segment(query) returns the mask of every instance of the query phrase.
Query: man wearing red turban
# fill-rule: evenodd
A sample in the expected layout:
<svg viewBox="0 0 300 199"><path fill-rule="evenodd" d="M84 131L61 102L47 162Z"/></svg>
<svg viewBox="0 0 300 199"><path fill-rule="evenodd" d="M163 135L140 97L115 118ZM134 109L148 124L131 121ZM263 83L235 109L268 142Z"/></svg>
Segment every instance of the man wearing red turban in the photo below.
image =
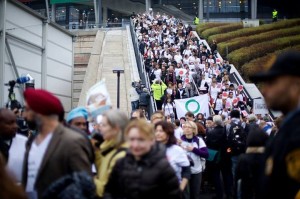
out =
<svg viewBox="0 0 300 199"><path fill-rule="evenodd" d="M59 117L64 111L61 103L59 99L47 91L40 89L26 89L24 93L25 105L26 109L34 112L38 133L29 140L25 155L22 184L23 184L30 198L42 198L43 194L52 183L63 177L76 172L86 171L89 174L91 174L91 164L89 160L88 147L86 140L82 135L72 131L72 130L63 126L59 121Z"/></svg>

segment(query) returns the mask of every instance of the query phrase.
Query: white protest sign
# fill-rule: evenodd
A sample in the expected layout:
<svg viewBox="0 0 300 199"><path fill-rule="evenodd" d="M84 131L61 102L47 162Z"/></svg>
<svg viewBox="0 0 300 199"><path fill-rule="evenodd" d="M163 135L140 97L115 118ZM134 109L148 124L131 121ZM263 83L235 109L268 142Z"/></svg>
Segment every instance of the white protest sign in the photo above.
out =
<svg viewBox="0 0 300 199"><path fill-rule="evenodd" d="M265 103L264 99L254 99L253 108L254 115L255 114L260 114L265 115L263 114L268 114L268 110Z"/></svg>

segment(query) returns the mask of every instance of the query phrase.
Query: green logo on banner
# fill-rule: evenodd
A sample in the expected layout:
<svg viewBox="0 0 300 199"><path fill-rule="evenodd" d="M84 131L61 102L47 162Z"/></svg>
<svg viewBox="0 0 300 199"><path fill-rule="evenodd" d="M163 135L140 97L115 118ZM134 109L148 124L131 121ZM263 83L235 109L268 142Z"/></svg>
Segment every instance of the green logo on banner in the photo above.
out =
<svg viewBox="0 0 300 199"><path fill-rule="evenodd" d="M192 99L188 100L185 104L185 108L186 110L191 112L195 114L196 113L200 110L200 106L199 101L198 103L195 99ZM189 107L190 102L191 103L196 103L196 107L197 106L195 110L191 110Z"/></svg>

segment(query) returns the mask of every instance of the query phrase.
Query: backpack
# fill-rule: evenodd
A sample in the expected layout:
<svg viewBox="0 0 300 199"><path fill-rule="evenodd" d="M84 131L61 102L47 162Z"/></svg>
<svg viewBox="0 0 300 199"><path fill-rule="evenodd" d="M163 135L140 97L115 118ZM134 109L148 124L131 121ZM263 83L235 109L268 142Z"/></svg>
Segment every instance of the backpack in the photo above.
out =
<svg viewBox="0 0 300 199"><path fill-rule="evenodd" d="M231 150L231 154L235 156L236 155L240 155L240 154L245 152L246 148L246 140L247 136L245 131L241 124L241 122L239 122L236 124L235 122L231 122L230 125L229 130L227 133L227 138L229 146L229 147Z"/></svg>

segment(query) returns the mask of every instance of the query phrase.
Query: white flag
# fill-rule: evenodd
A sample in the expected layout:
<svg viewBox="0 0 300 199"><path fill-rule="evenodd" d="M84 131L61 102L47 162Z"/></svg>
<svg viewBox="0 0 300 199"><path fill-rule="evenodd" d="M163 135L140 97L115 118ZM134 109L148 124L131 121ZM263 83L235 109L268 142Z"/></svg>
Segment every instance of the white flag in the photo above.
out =
<svg viewBox="0 0 300 199"><path fill-rule="evenodd" d="M89 112L93 118L97 118L97 116L102 114L105 111L111 108L111 102L109 93L108 93L105 81L105 78L94 85L88 90L86 100L86 106Z"/></svg>
<svg viewBox="0 0 300 199"><path fill-rule="evenodd" d="M199 96L183 99L174 100L175 102L176 108L177 118L185 117L186 112L190 111L191 112L196 116L199 113L203 113L205 117L206 118L210 116L209 107L209 98L207 94Z"/></svg>

